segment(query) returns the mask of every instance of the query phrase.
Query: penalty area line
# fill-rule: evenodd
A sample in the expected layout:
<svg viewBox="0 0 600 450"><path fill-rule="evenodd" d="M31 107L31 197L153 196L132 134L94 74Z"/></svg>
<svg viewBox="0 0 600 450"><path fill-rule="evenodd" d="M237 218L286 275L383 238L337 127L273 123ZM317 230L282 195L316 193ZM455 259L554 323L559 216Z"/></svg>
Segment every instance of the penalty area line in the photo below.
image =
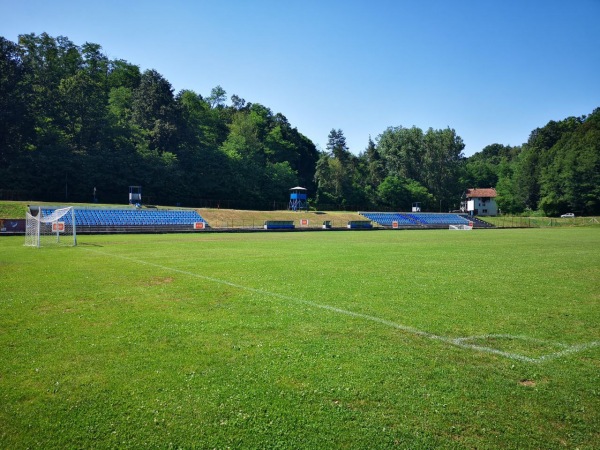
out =
<svg viewBox="0 0 600 450"><path fill-rule="evenodd" d="M565 344L551 343L565 348L559 351L535 358L515 353L503 351L495 348L469 343L473 339L489 336L524 339L540 342L540 340L523 336L501 335L491 335L454 338L438 335L367 314L359 313L329 305L323 304L247 286L225 280L142 260L126 256L117 255L91 248L86 248L88 251L108 256L115 257L136 263L197 278L249 292L293 302L328 311L385 325L410 334L441 342L461 348L500 356L508 359L530 363L540 363L583 351L600 345L600 341L594 341L589 343L570 346Z"/></svg>
<svg viewBox="0 0 600 450"><path fill-rule="evenodd" d="M551 360L570 355L576 353L584 351L588 349L600 346L600 341L593 341L588 343L575 345L566 348L566 349L553 353L541 356L542 357L537 358L538 362L542 362Z"/></svg>

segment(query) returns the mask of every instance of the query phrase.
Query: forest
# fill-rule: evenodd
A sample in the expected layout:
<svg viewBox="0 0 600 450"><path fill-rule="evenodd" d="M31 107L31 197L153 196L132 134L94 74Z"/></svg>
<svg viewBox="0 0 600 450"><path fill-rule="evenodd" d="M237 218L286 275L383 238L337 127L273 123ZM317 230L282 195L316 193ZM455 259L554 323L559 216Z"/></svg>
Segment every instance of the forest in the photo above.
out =
<svg viewBox="0 0 600 450"><path fill-rule="evenodd" d="M308 188L311 207L324 210L406 210L417 200L426 211L457 210L462 193L469 187L497 187L499 207L503 213L541 213L552 216L567 212L583 215L600 214L600 107L589 114L550 122L532 131L526 143L513 147L495 143L466 158L463 141L453 128L423 130L417 127L390 126L373 139L369 136L364 149L358 152L349 150L342 129L331 128L325 150L318 148L280 113L234 94L230 96L220 85L204 95L187 89L175 92L170 82L154 69L143 70L129 61L108 58L97 43L74 44L67 37L44 34L22 34L16 43L0 36L0 200L28 200L66 202L126 203L129 185L142 186L144 202L153 204L248 209L281 209L287 206L290 188L299 185Z"/></svg>

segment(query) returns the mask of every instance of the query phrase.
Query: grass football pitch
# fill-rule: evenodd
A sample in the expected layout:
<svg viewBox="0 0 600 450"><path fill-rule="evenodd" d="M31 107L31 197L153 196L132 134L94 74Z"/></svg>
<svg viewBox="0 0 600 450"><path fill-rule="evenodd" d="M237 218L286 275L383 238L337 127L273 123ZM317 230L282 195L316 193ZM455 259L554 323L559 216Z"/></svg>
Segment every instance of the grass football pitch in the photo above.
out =
<svg viewBox="0 0 600 450"><path fill-rule="evenodd" d="M22 237L0 238L0 448L279 448L283 449L364 448L600 448L600 232L596 227L522 230L338 232L80 236L78 248L25 248Z"/></svg>

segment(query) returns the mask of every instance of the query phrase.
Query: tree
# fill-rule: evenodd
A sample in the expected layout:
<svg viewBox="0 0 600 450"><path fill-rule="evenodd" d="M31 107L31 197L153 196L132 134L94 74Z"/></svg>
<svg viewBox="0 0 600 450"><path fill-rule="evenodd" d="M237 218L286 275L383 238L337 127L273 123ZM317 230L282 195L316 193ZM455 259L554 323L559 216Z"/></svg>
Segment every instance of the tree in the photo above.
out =
<svg viewBox="0 0 600 450"><path fill-rule="evenodd" d="M90 77L99 82L104 86L106 82L109 71L109 62L107 57L101 51L101 45L87 42L81 47L81 52L83 59L82 69L87 72Z"/></svg>
<svg viewBox="0 0 600 450"><path fill-rule="evenodd" d="M541 189L542 175L552 163L554 154L551 150L565 135L574 132L579 126L583 119L571 117L559 122L553 121L548 122L544 127L533 130L519 157L515 171L516 187L518 190L518 195L526 208L533 210L538 210L541 194Z"/></svg>
<svg viewBox="0 0 600 450"><path fill-rule="evenodd" d="M107 82L109 88L121 88L136 89L139 85L141 81L141 74L139 66L131 64L123 60L115 60L113 61L109 61L108 66Z"/></svg>
<svg viewBox="0 0 600 450"><path fill-rule="evenodd" d="M346 143L346 139L341 129L336 130L332 129L328 136L328 141L326 147L327 151L335 158L339 160L343 163L346 163L349 159L351 155L349 151Z"/></svg>
<svg viewBox="0 0 600 450"><path fill-rule="evenodd" d="M32 97L31 85L26 82L29 69L24 61L24 54L20 47L0 36L0 167L6 168L19 153L23 147L30 143L34 133L33 115L29 107ZM2 174L3 177L9 174Z"/></svg>
<svg viewBox="0 0 600 450"><path fill-rule="evenodd" d="M560 139L551 141L552 146L547 150L547 163L540 170L539 182L540 186L540 198L539 207L546 215L557 215L571 211L581 214L593 214L600 211L600 109L596 109L589 117L573 118L566 119L560 123Z"/></svg>
<svg viewBox="0 0 600 450"><path fill-rule="evenodd" d="M177 146L177 122L175 102L171 84L155 70L148 70L143 73L139 87L133 91L132 106L132 122L147 132L150 148L175 153Z"/></svg>
<svg viewBox="0 0 600 450"><path fill-rule="evenodd" d="M389 175L395 175L403 178L419 180L420 182L423 178L422 170L423 146L423 141L424 137L423 132L420 128L414 127L408 129L401 127L388 127L377 139L377 149L383 160L386 170Z"/></svg>
<svg viewBox="0 0 600 450"><path fill-rule="evenodd" d="M517 193L518 191L514 171L517 163L504 158L498 166L498 182L496 185L496 190L498 195L496 199L499 210L503 213L521 213L524 209L524 205L521 201Z"/></svg>
<svg viewBox="0 0 600 450"><path fill-rule="evenodd" d="M377 192L380 205L384 206L385 208L397 211L410 211L413 202L420 202L423 208L427 208L433 202L433 196L428 192L426 188L414 180L406 179L392 175L385 178L381 184L377 188Z"/></svg>
<svg viewBox="0 0 600 450"><path fill-rule="evenodd" d="M451 208L465 187L484 187L496 185L502 210L518 212L526 208L543 210L547 215L570 211L585 215L600 212L599 110L586 117L571 117L534 129L522 148L492 144L470 158L463 158L463 141L451 127L442 130L395 127L388 128L357 157L349 151L343 131L335 128L329 133L326 151L321 152L280 113L275 113L262 104L247 102L237 95L231 97L232 106L226 106L227 93L217 85L206 98L184 89L175 98L171 84L153 69L140 73L139 67L124 60L108 60L99 45L87 42L80 47L64 36L52 37L45 33L20 35L18 45L0 37L0 188L26 191L28 197L43 200L89 200L91 189L97 185L105 201L120 201L128 184L140 184L159 201L193 202L200 198L230 198L250 195L255 205L270 205L290 189L286 184L301 184L317 195L318 204L342 208L367 207L408 208L408 200Z"/></svg>
<svg viewBox="0 0 600 450"><path fill-rule="evenodd" d="M485 147L482 151L477 153L466 159L465 166L465 171L460 183L464 186L471 187L495 187L498 182L498 168L501 162L506 159L512 160L516 150L512 147L499 144L493 144Z"/></svg>
<svg viewBox="0 0 600 450"><path fill-rule="evenodd" d="M246 103L245 99L241 98L235 94L231 96L232 105L232 109L239 110L243 109L246 104Z"/></svg>
<svg viewBox="0 0 600 450"><path fill-rule="evenodd" d="M375 189L383 180L386 176L385 164L383 158L382 158L378 149L371 137L369 135L368 145L364 152L358 158L364 161L366 173L365 180L365 184Z"/></svg>
<svg viewBox="0 0 600 450"><path fill-rule="evenodd" d="M328 152L322 152L316 164L315 181L317 187L316 202L319 207L333 207L331 206L339 207L343 202L342 190L343 180L340 161L335 159Z"/></svg>
<svg viewBox="0 0 600 450"><path fill-rule="evenodd" d="M378 138L377 149L384 163L388 175L394 176L408 180L413 180L425 187L427 191L433 195L437 202L443 202L444 206L449 208L458 203L460 194L463 189L459 182L464 161L463 151L464 145L462 140L453 129L435 130L431 128L425 133L418 128L389 127Z"/></svg>
<svg viewBox="0 0 600 450"><path fill-rule="evenodd" d="M421 182L440 204L448 209L458 208L461 192L465 189L459 184L464 158L463 152L464 144L462 140L453 129L447 128L443 130L435 130L431 128L424 134L423 174Z"/></svg>
<svg viewBox="0 0 600 450"><path fill-rule="evenodd" d="M367 198L363 185L363 178L359 168L359 160L348 151L342 130L332 129L328 138L327 151L322 153L317 162L314 179L317 186L317 205L346 209L351 206L365 205Z"/></svg>
<svg viewBox="0 0 600 450"><path fill-rule="evenodd" d="M226 91L219 85L212 89L209 97L207 97L207 101L211 108L223 107L227 99Z"/></svg>

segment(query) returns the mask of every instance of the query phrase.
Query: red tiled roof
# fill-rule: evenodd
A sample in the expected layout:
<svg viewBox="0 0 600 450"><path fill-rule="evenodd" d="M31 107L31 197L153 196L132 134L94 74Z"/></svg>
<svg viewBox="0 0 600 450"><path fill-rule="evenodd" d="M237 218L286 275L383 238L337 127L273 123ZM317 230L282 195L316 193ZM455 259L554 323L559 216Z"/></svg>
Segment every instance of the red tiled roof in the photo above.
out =
<svg viewBox="0 0 600 450"><path fill-rule="evenodd" d="M485 197L489 198L496 197L497 195L496 190L493 188L476 188L472 189L467 189L466 193L466 197L469 198L478 198Z"/></svg>

